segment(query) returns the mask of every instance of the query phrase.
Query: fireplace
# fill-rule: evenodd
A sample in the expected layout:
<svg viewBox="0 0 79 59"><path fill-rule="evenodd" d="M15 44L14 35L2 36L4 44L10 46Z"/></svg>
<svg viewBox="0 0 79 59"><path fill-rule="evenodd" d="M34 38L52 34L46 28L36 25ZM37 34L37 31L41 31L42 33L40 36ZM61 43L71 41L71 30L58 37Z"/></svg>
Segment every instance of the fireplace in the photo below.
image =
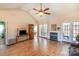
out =
<svg viewBox="0 0 79 59"><path fill-rule="evenodd" d="M27 30L19 30L19 36L22 36L27 35Z"/></svg>

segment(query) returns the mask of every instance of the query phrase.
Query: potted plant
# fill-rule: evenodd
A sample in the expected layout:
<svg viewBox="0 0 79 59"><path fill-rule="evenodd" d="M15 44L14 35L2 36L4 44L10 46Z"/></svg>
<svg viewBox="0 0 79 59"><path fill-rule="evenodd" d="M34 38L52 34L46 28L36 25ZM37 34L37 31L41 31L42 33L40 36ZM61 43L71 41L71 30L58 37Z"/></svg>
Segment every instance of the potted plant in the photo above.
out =
<svg viewBox="0 0 79 59"><path fill-rule="evenodd" d="M79 41L79 35L76 36L76 41Z"/></svg>

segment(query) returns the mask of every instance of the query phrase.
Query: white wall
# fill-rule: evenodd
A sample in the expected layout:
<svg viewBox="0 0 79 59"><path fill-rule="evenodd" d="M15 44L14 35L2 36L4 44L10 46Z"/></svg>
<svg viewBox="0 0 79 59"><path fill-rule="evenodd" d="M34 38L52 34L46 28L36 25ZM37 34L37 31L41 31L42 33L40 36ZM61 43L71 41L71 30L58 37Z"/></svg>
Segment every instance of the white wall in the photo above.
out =
<svg viewBox="0 0 79 59"><path fill-rule="evenodd" d="M50 25L51 27L51 24L57 24L57 26L61 26L62 23L65 22L79 21L79 11L77 7L76 9L74 5L74 8L72 4L70 7L67 7L63 9L63 8L60 10L57 9L57 12L54 8L54 11L56 11L56 13L53 13L53 10L52 13L51 11L52 15L46 15L43 17L39 17L39 15L36 15L34 11L33 12L32 10L33 14L29 15L27 12L29 12L29 10L26 12L25 11L16 9L12 9L8 10L10 9L5 10L1 9L3 10L0 10L0 20L5 20L3 21L7 22L7 27L8 35L8 39L15 39L17 31L17 28L22 28L23 27L27 28L27 24L31 24L29 23L33 24L31 23L36 24L36 22L34 20L35 17L35 20L39 21L39 24L48 24L49 26L48 30L51 31L50 27L51 29ZM53 5L52 6L53 8Z"/></svg>
<svg viewBox="0 0 79 59"><path fill-rule="evenodd" d="M8 39L15 39L16 37L17 32L17 28L26 28L27 30L27 24L35 24L35 21L25 12L21 10L0 10L0 20L5 21L7 24L7 33L8 37L7 35Z"/></svg>
<svg viewBox="0 0 79 59"><path fill-rule="evenodd" d="M49 23L49 25L52 24L57 24L58 26L62 26L60 25L64 22L69 22L79 20L79 4L73 3L49 3L45 4L47 3L43 4L43 9L47 8L48 7L51 9L47 11L52 14L50 15L43 15L41 18L38 14L34 14L38 12L36 11L31 9L35 7L37 9L41 8L40 7L40 4L28 4L27 7L26 5L24 9L28 10L29 13L30 11L30 15L31 13L33 17L34 16L39 22L41 24Z"/></svg>

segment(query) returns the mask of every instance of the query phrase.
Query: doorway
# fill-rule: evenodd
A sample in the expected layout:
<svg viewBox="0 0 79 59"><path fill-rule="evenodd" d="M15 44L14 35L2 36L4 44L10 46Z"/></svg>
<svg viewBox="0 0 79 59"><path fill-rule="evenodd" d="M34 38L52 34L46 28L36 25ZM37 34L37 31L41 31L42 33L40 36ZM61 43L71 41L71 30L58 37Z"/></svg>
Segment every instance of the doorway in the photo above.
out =
<svg viewBox="0 0 79 59"><path fill-rule="evenodd" d="M40 24L39 27L39 36L47 38L48 28L47 24Z"/></svg>
<svg viewBox="0 0 79 59"><path fill-rule="evenodd" d="M34 28L34 35L35 39L37 37L47 38L48 36L47 37L48 33L48 25L46 24L40 24L38 25L34 25L33 30Z"/></svg>
<svg viewBox="0 0 79 59"><path fill-rule="evenodd" d="M70 23L69 22L67 23L63 23L63 27L62 25L63 29L63 40L66 41L73 42L71 41L76 41L76 36L79 35L79 21L75 21Z"/></svg>
<svg viewBox="0 0 79 59"><path fill-rule="evenodd" d="M6 40L5 35L5 31L6 33L5 28L5 22L1 21L0 22L0 45L4 45L5 43L5 38Z"/></svg>
<svg viewBox="0 0 79 59"><path fill-rule="evenodd" d="M63 31L63 41L71 42L69 41L71 41L70 36L71 36L70 33L71 28L70 23L63 23L62 29L63 29L62 33Z"/></svg>

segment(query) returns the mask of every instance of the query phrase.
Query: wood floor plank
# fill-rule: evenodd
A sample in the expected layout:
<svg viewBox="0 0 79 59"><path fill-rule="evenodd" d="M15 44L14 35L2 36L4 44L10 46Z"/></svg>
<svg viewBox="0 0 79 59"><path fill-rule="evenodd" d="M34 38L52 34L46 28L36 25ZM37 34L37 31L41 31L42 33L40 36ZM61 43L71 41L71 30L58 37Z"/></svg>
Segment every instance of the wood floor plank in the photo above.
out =
<svg viewBox="0 0 79 59"><path fill-rule="evenodd" d="M0 47L0 55L11 56L67 56L69 52L68 50L69 46L69 44L60 42L53 41L40 38L39 39L35 38L34 40L29 40L22 42L18 43L14 45L9 46L4 48L5 47Z"/></svg>

